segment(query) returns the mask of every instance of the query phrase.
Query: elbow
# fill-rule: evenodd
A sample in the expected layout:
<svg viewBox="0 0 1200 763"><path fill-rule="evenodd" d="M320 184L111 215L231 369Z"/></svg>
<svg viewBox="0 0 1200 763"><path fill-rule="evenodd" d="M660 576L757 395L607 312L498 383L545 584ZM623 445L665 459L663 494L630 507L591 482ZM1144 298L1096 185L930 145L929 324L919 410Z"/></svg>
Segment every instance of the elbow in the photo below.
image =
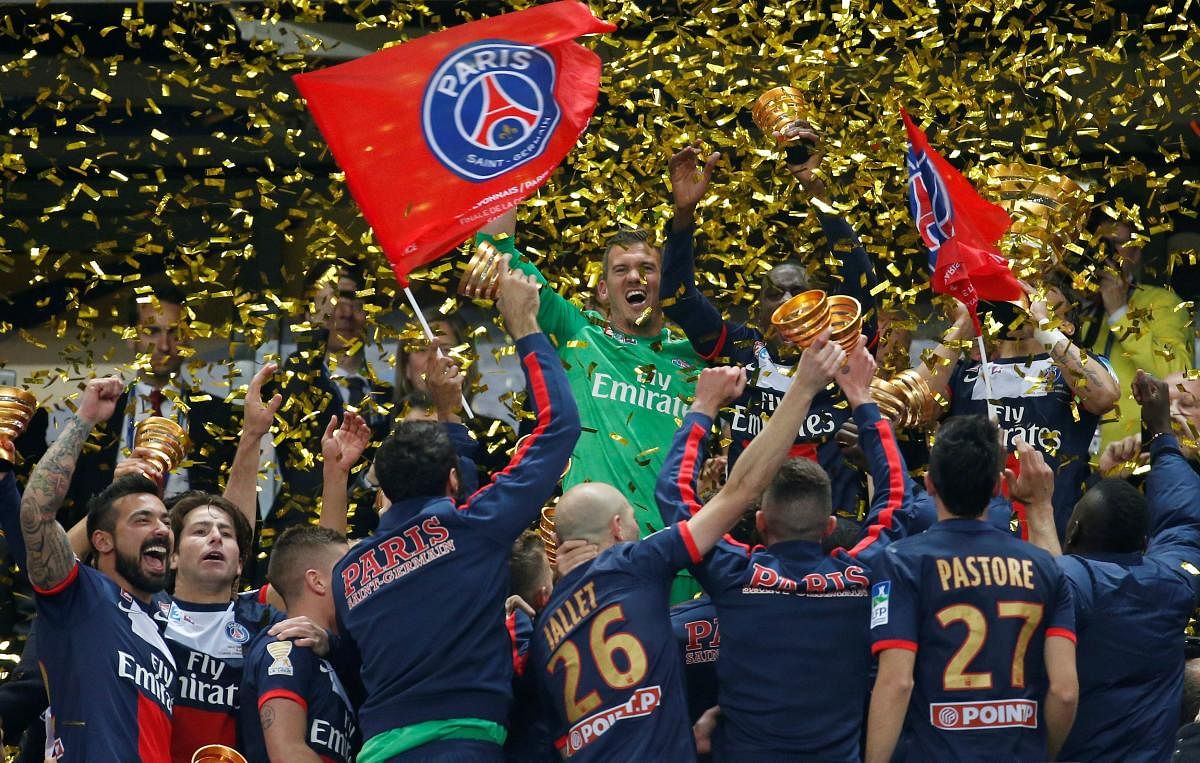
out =
<svg viewBox="0 0 1200 763"><path fill-rule="evenodd" d="M1090 392L1083 406L1088 412L1101 417L1113 410L1118 404L1121 394L1115 385L1105 385L1104 387Z"/></svg>
<svg viewBox="0 0 1200 763"><path fill-rule="evenodd" d="M1064 680L1051 683L1048 689L1047 699L1053 702L1063 708L1073 712L1078 705L1079 697L1079 689L1077 680Z"/></svg>

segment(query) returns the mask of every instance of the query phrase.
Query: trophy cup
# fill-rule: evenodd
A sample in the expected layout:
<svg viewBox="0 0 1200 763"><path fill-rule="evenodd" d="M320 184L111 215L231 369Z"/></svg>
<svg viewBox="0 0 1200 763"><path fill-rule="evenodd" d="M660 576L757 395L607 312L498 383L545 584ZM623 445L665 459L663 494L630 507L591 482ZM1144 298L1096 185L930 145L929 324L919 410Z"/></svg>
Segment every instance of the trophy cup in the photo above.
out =
<svg viewBox="0 0 1200 763"><path fill-rule="evenodd" d="M488 241L481 241L462 274L458 287L458 294L473 299L484 299L495 300L497 296L501 269L504 265L505 254Z"/></svg>
<svg viewBox="0 0 1200 763"><path fill-rule="evenodd" d="M809 290L789 299L777 308L772 315L772 324L786 342L805 348L811 345L818 335L826 328L830 326L830 307L824 291L818 290Z"/></svg>
<svg viewBox="0 0 1200 763"><path fill-rule="evenodd" d="M924 379L914 369L907 369L891 380L877 378L872 379L870 387L871 396L878 406L882 417L888 419L898 429L911 429L928 427L938 420L942 405ZM835 438L841 445L851 445L857 443L857 429L850 420L840 428Z"/></svg>
<svg viewBox="0 0 1200 763"><path fill-rule="evenodd" d="M27 427L37 408L36 397L24 389L0 385L0 461L15 463L16 453L13 442Z"/></svg>
<svg viewBox="0 0 1200 763"><path fill-rule="evenodd" d="M219 744L212 744L201 747L193 754L192 763L248 763L246 758L233 748Z"/></svg>
<svg viewBox="0 0 1200 763"><path fill-rule="evenodd" d="M158 468L160 474L165 475L174 470L186 457L189 444L186 433L180 425L171 419L157 416L150 416L138 422L135 427L134 438L134 448L143 448L152 452L146 457Z"/></svg>
<svg viewBox="0 0 1200 763"><path fill-rule="evenodd" d="M858 300L852 297L843 295L834 295L827 298L829 310L829 327L831 331L831 339L840 345L848 353L855 349L861 333L862 319L861 305Z"/></svg>
<svg viewBox="0 0 1200 763"><path fill-rule="evenodd" d="M769 137L779 132L782 136L782 143L792 143L798 140L797 133L816 124L812 108L804 99L798 89L787 86L780 86L764 92L756 101L752 108L752 118L756 125Z"/></svg>
<svg viewBox="0 0 1200 763"><path fill-rule="evenodd" d="M554 519L554 505L544 506L541 512L541 516L538 527L538 534L544 546L551 567L556 566L556 553L558 544Z"/></svg>
<svg viewBox="0 0 1200 763"><path fill-rule="evenodd" d="M1089 197L1082 187L1064 175L1045 167L1020 163L994 165L988 168L986 186L992 197L1012 218L1014 224L1000 241L1001 251L1013 261L1017 275L1022 277L1034 271L1043 271L1058 264L1063 249L1074 242L1082 233L1089 210Z"/></svg>

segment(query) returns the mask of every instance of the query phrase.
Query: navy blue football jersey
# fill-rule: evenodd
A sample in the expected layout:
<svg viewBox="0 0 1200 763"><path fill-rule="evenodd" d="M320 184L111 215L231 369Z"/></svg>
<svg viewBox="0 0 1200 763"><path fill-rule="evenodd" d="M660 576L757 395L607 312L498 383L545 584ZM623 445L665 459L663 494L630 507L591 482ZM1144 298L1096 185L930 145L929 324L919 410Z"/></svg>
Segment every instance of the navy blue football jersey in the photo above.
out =
<svg viewBox="0 0 1200 763"><path fill-rule="evenodd" d="M224 604L201 604L165 597L158 602L157 620L163 624L163 635L177 665L177 700L173 712L172 759L177 763L190 763L196 749L207 744L222 744L240 749L237 733L238 691L241 680L244 651L258 632L281 619L283 614L256 600L257 592L247 592Z"/></svg>
<svg viewBox="0 0 1200 763"><path fill-rule="evenodd" d="M891 424L881 419L875 403L860 405L853 413L876 486L864 532L853 548L826 553L816 540L790 540L751 548L727 536L692 570L713 601L720 624L720 648L717 665L721 717L714 739L714 759L747 762L856 760L859 755L863 716L869 688L870 650L868 627L870 586L876 561L890 542L905 535L907 525L915 520L910 485ZM664 517L676 520L700 510L695 486L711 421L701 413L689 413L674 442L657 485L657 498ZM797 676L820 691L797 691Z"/></svg>
<svg viewBox="0 0 1200 763"><path fill-rule="evenodd" d="M1151 468L1146 478L1146 494L1151 513L1151 535L1145 553L1067 555L1056 558L1071 586L1077 619L1080 698L1075 721L1059 756L1063 760L1119 760L1125 763L1164 761L1171 758L1183 692L1185 662L1183 632L1195 608L1200 587L1200 478L1181 452L1174 435L1157 436L1150 444Z"/></svg>
<svg viewBox="0 0 1200 763"><path fill-rule="evenodd" d="M716 609L708 595L674 605L670 613L672 626L681 654L689 717L693 723L707 710L718 703L717 660L720 648L720 636Z"/></svg>
<svg viewBox="0 0 1200 763"><path fill-rule="evenodd" d="M696 757L681 676L679 655L668 614L669 591L675 572L700 559L685 521L635 542L618 544L561 578L535 623L528 670L536 671L555 746L563 757L583 761L691 761Z"/></svg>
<svg viewBox="0 0 1200 763"><path fill-rule="evenodd" d="M282 698L297 703L306 713L306 744L326 763L350 763L360 745L360 741L350 701L338 677L329 662L319 657L308 647L300 647L288 640L278 640L264 631L249 645L242 675L240 717L245 755L249 761L267 761L268 757L259 712L264 704L274 698Z"/></svg>
<svg viewBox="0 0 1200 763"><path fill-rule="evenodd" d="M758 328L722 319L720 311L696 288L693 229L669 234L664 248L660 289L665 315L683 329L697 354L707 361L743 366L751 373L744 393L722 416L731 428L729 459L731 467L748 444L760 432L790 384L792 368L773 352ZM866 494L863 474L846 461L833 436L850 417L850 408L838 388L832 385L814 398L807 418L798 434L791 454L817 460L831 476L833 505L836 511L857 512ZM831 274L830 292L851 295L860 302L864 315L862 330L872 345L875 341L876 328L874 288L878 281L870 259L850 224L840 217L817 213L831 258L839 262L836 274Z"/></svg>
<svg viewBox="0 0 1200 763"><path fill-rule="evenodd" d="M871 632L873 653L899 648L915 651L914 685L906 722L910 760L1046 760L1046 736L1041 707L1048 685L1044 655L1045 640L1051 636L1075 640L1075 618L1068 584L1051 555L983 521L971 519L943 520L921 534L889 546L871 591Z"/></svg>
<svg viewBox="0 0 1200 763"><path fill-rule="evenodd" d="M950 415L994 415L1000 427L1005 446L1010 453L1015 452L1017 439L1022 439L1039 451L1056 474L1053 502L1060 538L1090 471L1090 450L1100 418L1079 406L1070 387L1062 373L1046 353L1030 357L989 359L989 365L993 398L989 404L986 382L980 376L981 363L964 359L957 365L950 381ZM1115 379L1115 375L1106 359L1089 353L1087 362L1096 364ZM1010 457L1009 467L1019 473L1019 462Z"/></svg>
<svg viewBox="0 0 1200 763"><path fill-rule="evenodd" d="M82 762L141 761L145 763L166 763L170 762L171 718L176 688L176 664L152 617L151 605L142 603L98 570L77 563L65 581L50 590L35 589L39 621L39 660L48 679L47 691L54 720L48 743L62 751L61 760L71 763Z"/></svg>

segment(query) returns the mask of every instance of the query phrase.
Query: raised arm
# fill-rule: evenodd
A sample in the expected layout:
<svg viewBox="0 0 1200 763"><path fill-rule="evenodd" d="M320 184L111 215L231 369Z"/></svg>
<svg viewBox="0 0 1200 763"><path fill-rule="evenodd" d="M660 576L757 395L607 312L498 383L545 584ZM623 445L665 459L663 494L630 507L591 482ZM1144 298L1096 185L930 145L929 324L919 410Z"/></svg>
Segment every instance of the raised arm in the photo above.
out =
<svg viewBox="0 0 1200 763"><path fill-rule="evenodd" d="M555 339L560 346L575 336L589 322L580 309L555 291L538 268L517 249L515 242L516 212L515 208L482 228L476 238L476 242L486 241L510 256L508 267L535 278L541 288L537 319L540 329Z"/></svg>
<svg viewBox="0 0 1200 763"><path fill-rule="evenodd" d="M697 487L701 465L704 461L706 440L720 409L740 396L746 385L745 373L741 368L725 367L714 367L702 370L695 387L693 402L674 438L656 482L656 500L664 525L669 526L677 522L687 520L701 509Z"/></svg>
<svg viewBox="0 0 1200 763"><path fill-rule="evenodd" d="M44 591L52 590L68 578L76 562L66 532L56 519L56 514L66 494L86 438L98 422L109 420L125 387L119 378L109 377L87 381L76 414L71 417L60 434L33 470L21 501L21 527L26 547L29 579L35 588Z"/></svg>
<svg viewBox="0 0 1200 763"><path fill-rule="evenodd" d="M945 399L948 394L950 380L964 350L977 335L968 310L961 302L954 300L955 313L951 327L944 334L942 340L937 347L924 355L915 370L926 382L934 393Z"/></svg>
<svg viewBox="0 0 1200 763"><path fill-rule="evenodd" d="M912 485L891 422L881 418L878 407L871 398L870 386L876 367L875 359L863 344L850 354L846 365L836 377L836 381L852 408L852 414L858 429L858 442L864 454L875 488L861 540L847 553L867 563L892 542L905 536L912 517Z"/></svg>
<svg viewBox="0 0 1200 763"><path fill-rule="evenodd" d="M707 361L728 356L730 348L739 341L753 341L758 336L749 328L724 320L719 311L697 288L695 277L694 229L696 208L707 192L714 167L721 156L717 153L708 156L701 168L696 165L700 156L698 144L686 147L671 157L669 167L674 205L674 216L670 225L663 254L659 293L664 312L667 318L682 328L696 352Z"/></svg>
<svg viewBox="0 0 1200 763"><path fill-rule="evenodd" d="M735 523L750 503L757 500L788 457L790 448L809 410L813 399L829 382L843 364L846 354L842 348L829 340L829 333L826 329L813 345L803 352L792 383L761 434L754 438L734 467L725 486L697 513L687 522L700 555L706 554Z"/></svg>
<svg viewBox="0 0 1200 763"><path fill-rule="evenodd" d="M1115 407L1120 397L1120 391L1115 376L1104 361L1081 350L1058 328L1049 328L1053 325L1046 299L1029 288L1030 315L1038 327L1035 336L1044 346L1074 394L1082 408L1095 415L1104 415Z"/></svg>
<svg viewBox="0 0 1200 763"><path fill-rule="evenodd" d="M371 430L362 417L353 411L346 411L340 424L336 415L332 417L321 440L323 485L321 511L318 524L344 534L348 531L347 515L349 502L348 485L350 472L371 440Z"/></svg>
<svg viewBox="0 0 1200 763"><path fill-rule="evenodd" d="M505 267L501 278L498 305L508 332L516 343L536 421L534 429L515 452L509 465L458 508L470 519L478 520L494 540L509 545L532 523L555 490L581 432L579 413L562 364L546 336L539 331L539 284L535 278Z"/></svg>
<svg viewBox="0 0 1200 763"><path fill-rule="evenodd" d="M1012 469L1004 469L1010 497L1023 503L1026 508L1026 521L1029 532L1029 542L1045 550L1053 556L1061 556L1062 552L1055 520L1052 500L1055 480L1054 472L1045 461L1043 455L1024 440L1017 440L1017 455L1020 466L1020 474L1016 475Z"/></svg>
<svg viewBox="0 0 1200 763"><path fill-rule="evenodd" d="M1151 514L1149 552L1160 551L1164 546L1184 544L1200 550L1200 478L1185 459L1172 429L1170 414L1168 385L1139 369L1133 382L1133 394L1142 407L1143 426L1147 431L1152 464L1146 479L1146 495Z"/></svg>
<svg viewBox="0 0 1200 763"><path fill-rule="evenodd" d="M266 363L254 376L249 383L243 409L243 425L234 459L231 465L223 496L236 505L246 518L251 528L256 526L258 518L257 480L261 456L261 439L270 432L275 416L283 401L282 395L276 392L269 401L264 401L261 388L275 373L277 366L273 363Z"/></svg>

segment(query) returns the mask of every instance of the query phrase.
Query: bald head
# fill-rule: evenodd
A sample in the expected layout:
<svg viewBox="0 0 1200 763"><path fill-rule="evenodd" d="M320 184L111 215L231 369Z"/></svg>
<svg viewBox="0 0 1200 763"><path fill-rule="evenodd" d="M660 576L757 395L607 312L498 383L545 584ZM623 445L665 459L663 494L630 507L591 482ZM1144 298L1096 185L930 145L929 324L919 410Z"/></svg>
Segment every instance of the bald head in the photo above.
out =
<svg viewBox="0 0 1200 763"><path fill-rule="evenodd" d="M579 484L568 490L559 501L555 509L554 520L557 533L561 540L587 540L603 548L618 542L637 539L639 535L633 516L632 508L622 493L610 485L592 482Z"/></svg>

